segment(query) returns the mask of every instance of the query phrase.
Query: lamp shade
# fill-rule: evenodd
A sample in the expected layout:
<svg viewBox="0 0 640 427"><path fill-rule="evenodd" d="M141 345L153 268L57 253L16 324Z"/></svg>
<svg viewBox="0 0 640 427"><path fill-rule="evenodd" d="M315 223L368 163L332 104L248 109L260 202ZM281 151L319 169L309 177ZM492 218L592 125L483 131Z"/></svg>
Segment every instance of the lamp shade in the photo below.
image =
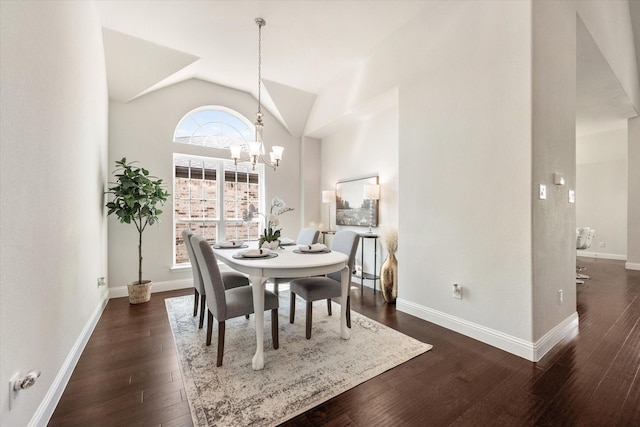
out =
<svg viewBox="0 0 640 427"><path fill-rule="evenodd" d="M329 190L325 190L327 191L322 191L322 202L325 203L330 203L335 202L336 194L335 196L335 191Z"/></svg>
<svg viewBox="0 0 640 427"><path fill-rule="evenodd" d="M377 184L365 184L364 187L364 199L374 200L378 200L379 198L380 190L380 186Z"/></svg>
<svg viewBox="0 0 640 427"><path fill-rule="evenodd" d="M241 152L242 146L238 144L233 144L229 146L231 153L231 158L236 160L240 159Z"/></svg>

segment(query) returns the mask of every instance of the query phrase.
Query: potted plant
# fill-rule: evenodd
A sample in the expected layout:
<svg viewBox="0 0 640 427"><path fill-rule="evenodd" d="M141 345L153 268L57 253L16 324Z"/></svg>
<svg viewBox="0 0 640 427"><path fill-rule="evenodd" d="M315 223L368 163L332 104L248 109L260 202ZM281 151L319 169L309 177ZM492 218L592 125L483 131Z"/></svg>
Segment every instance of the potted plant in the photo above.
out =
<svg viewBox="0 0 640 427"><path fill-rule="evenodd" d="M106 192L113 194L114 199L106 204L108 211L107 215L116 214L120 222L128 224L134 223L138 232L138 280L128 285L130 303L135 304L147 302L150 298L151 280L142 280L142 235L147 226L159 222L159 216L162 212L158 205L163 205L170 194L163 188L162 180L150 175L147 169L132 165L137 162L128 163L125 157L116 162L114 173L117 182L110 182L111 187Z"/></svg>
<svg viewBox="0 0 640 427"><path fill-rule="evenodd" d="M279 226L279 221L278 216L286 212L292 211L294 209L287 206L283 200L278 197L274 197L272 200L268 217L261 213L259 214L265 217L266 224L263 233L259 236L259 248L276 249L280 246L281 229L275 227ZM258 212L254 205L249 205L248 209L244 211L243 216L244 221L251 221Z"/></svg>

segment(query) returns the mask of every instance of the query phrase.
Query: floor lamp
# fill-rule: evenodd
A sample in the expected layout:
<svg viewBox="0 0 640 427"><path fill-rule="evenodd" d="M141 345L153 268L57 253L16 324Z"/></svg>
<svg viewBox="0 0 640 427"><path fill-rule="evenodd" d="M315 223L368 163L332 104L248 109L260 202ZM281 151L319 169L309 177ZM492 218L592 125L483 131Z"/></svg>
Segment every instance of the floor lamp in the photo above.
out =
<svg viewBox="0 0 640 427"><path fill-rule="evenodd" d="M373 206L375 201L379 200L380 190L380 186L377 184L364 184L364 199L369 200L369 228L368 233L370 234L372 233L373 215Z"/></svg>
<svg viewBox="0 0 640 427"><path fill-rule="evenodd" d="M336 195L335 196L335 191L329 190L325 190L327 191L322 191L322 201L323 203L327 203L328 209L328 230L332 232L331 221L331 203L336 200L335 199Z"/></svg>

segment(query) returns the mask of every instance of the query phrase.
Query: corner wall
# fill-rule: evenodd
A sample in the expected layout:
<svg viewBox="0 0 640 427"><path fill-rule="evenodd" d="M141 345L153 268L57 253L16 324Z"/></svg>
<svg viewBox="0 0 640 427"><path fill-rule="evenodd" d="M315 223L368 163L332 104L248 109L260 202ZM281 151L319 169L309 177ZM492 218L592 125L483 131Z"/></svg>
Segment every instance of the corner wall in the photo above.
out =
<svg viewBox="0 0 640 427"><path fill-rule="evenodd" d="M374 227L373 232L379 234L385 226L398 228L399 206L398 202L399 188L398 178L399 168L398 155L399 141L397 95L393 105L371 114L333 134L323 139L321 144L322 166L320 175L322 190L335 190L337 181L378 175L380 187L379 214L379 227ZM380 238L378 239L376 267L374 271L374 259L373 242L366 242L365 247L363 272L378 274L386 253L382 247ZM336 226L336 204L331 204L331 224L334 229L350 229L358 233L367 232L367 227L356 227ZM327 205L323 203L320 213L320 223L329 224ZM356 265L362 264L362 247L360 244L356 258ZM365 280L363 285L373 287L373 281ZM313 195L321 201L321 192ZM359 283L360 279L353 278L354 282ZM402 254L398 252L398 256L401 260ZM380 285L376 283L378 291Z"/></svg>
<svg viewBox="0 0 640 427"><path fill-rule="evenodd" d="M563 2L540 2L532 1L532 183L531 190L533 219L532 224L533 273L532 294L533 322L533 342L537 341L563 321L572 317L576 318L575 265L575 204L569 202L568 191L575 188L575 170L576 67L577 59L576 40L577 14L572 4ZM564 174L565 186L555 186L553 178L556 172ZM544 200L538 197L540 185L546 185L547 196Z"/></svg>
<svg viewBox="0 0 640 427"><path fill-rule="evenodd" d="M628 244L627 249L627 260L626 269L640 270L640 166L640 117L636 117L628 120L628 131L629 135L628 144L628 205L627 240Z"/></svg>
<svg viewBox="0 0 640 427"><path fill-rule="evenodd" d="M106 176L108 100L104 57L99 19L93 2L4 2L0 3L0 100L0 210L1 259L0 267L0 426L45 425L53 412L78 358L106 302L106 288L97 288L97 277L106 276L107 240L103 188ZM32 370L41 370L41 376L33 387L20 393L9 411L8 383L15 373L25 374Z"/></svg>

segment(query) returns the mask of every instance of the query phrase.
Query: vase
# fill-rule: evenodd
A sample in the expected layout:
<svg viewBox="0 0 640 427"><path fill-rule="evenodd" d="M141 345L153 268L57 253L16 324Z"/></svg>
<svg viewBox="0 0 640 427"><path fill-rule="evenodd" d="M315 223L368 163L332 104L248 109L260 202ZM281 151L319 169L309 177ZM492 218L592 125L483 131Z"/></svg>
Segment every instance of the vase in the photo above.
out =
<svg viewBox="0 0 640 427"><path fill-rule="evenodd" d="M397 260L394 253L389 253L389 254L381 267L380 278L381 289L385 302L390 303L395 303L397 296Z"/></svg>
<svg viewBox="0 0 640 427"><path fill-rule="evenodd" d="M280 241L279 240L275 240L270 242L264 241L261 247L261 248L273 250L277 249L280 245Z"/></svg>

